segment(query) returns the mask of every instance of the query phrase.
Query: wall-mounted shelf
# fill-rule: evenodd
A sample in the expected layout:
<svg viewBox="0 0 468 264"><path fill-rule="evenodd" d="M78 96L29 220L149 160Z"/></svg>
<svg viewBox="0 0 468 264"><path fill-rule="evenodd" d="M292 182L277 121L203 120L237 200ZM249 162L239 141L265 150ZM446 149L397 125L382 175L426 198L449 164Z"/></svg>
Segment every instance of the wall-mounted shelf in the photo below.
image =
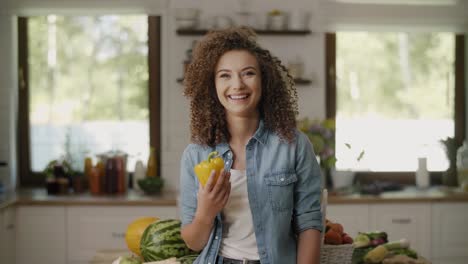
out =
<svg viewBox="0 0 468 264"><path fill-rule="evenodd" d="M307 79L297 78L299 79L294 79L294 83L297 85L308 85L312 83L312 81ZM183 78L178 78L177 81L178 83L182 83L183 82Z"/></svg>
<svg viewBox="0 0 468 264"><path fill-rule="evenodd" d="M295 36L306 35L311 34L311 30L261 30L259 29L254 31L259 35L270 35ZM175 32L179 35L192 36L197 36L206 34L209 31L206 29L179 29Z"/></svg>

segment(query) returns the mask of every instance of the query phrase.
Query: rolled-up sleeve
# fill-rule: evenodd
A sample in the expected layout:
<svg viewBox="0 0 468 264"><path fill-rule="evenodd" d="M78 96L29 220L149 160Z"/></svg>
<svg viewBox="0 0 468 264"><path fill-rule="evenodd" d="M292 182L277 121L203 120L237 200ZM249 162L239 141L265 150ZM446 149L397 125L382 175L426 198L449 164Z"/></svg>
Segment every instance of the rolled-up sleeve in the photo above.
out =
<svg viewBox="0 0 468 264"><path fill-rule="evenodd" d="M321 171L315 156L312 145L306 135L298 131L296 139L296 172L298 179L295 187L294 202L293 220L295 231L297 234L308 229L314 229L322 231L322 216L320 203L321 189Z"/></svg>
<svg viewBox="0 0 468 264"><path fill-rule="evenodd" d="M180 171L180 194L179 207L181 219L182 226L191 223L195 215L196 210L197 206L197 200L198 182L196 179L193 168L195 164L193 160L193 146L189 145L184 151L181 158Z"/></svg>

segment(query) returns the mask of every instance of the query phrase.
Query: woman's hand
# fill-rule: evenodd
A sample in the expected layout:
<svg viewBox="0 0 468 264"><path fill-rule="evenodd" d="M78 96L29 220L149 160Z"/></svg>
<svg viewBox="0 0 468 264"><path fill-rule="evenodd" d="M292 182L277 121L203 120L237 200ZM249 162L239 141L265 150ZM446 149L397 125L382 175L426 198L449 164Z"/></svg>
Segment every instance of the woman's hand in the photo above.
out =
<svg viewBox="0 0 468 264"><path fill-rule="evenodd" d="M181 235L188 247L197 252L202 250L206 245L213 227L214 219L219 212L223 209L227 202L231 191L230 173L222 170L216 183L214 183L215 176L215 172L213 169L208 180L204 188L200 183L198 195L197 209L192 223L185 225L181 231Z"/></svg>
<svg viewBox="0 0 468 264"><path fill-rule="evenodd" d="M231 189L230 176L230 172L226 172L223 168L216 183L212 183L214 182L215 171L213 169L208 180L204 188L200 183L198 194L197 210L195 218L207 224L212 222L216 216L225 206L229 198Z"/></svg>

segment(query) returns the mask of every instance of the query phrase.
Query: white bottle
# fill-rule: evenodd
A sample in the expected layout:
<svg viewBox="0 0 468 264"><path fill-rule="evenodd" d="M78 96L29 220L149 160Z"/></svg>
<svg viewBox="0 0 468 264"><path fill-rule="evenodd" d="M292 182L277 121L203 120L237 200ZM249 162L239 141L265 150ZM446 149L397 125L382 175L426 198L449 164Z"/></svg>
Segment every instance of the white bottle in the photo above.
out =
<svg viewBox="0 0 468 264"><path fill-rule="evenodd" d="M142 161L140 160L138 160L135 165L135 168L133 176L133 188L136 190L141 190L141 189L138 184L138 180L141 179L145 179L146 169Z"/></svg>
<svg viewBox="0 0 468 264"><path fill-rule="evenodd" d="M416 172L416 183L417 187L422 188L428 188L430 184L429 179L429 173L427 169L427 158L423 157L419 157L421 158L418 158L418 168Z"/></svg>

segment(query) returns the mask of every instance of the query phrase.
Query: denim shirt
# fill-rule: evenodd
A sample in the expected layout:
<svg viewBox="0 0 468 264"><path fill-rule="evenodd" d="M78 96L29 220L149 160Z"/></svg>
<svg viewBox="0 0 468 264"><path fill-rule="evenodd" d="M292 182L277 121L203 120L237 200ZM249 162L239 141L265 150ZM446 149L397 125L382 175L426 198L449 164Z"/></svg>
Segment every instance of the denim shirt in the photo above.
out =
<svg viewBox="0 0 468 264"><path fill-rule="evenodd" d="M297 235L304 230L311 229L322 231L320 204L321 183L320 170L311 144L307 136L298 130L295 139L291 144L283 141L274 133L264 128L263 121L260 121L258 129L246 146L246 171L248 198L252 215L259 256L262 264L291 263L296 263ZM214 148L193 144L188 145L184 152L181 160L180 191L180 205L182 226L191 223L195 215L197 204L197 195L199 182L193 171L194 166L206 158L210 152L217 150L225 161L225 170L230 170L233 162L233 154L227 143L221 143ZM214 220L214 224L207 244L193 264L215 264L220 246L223 233L223 222L222 213L219 213Z"/></svg>

